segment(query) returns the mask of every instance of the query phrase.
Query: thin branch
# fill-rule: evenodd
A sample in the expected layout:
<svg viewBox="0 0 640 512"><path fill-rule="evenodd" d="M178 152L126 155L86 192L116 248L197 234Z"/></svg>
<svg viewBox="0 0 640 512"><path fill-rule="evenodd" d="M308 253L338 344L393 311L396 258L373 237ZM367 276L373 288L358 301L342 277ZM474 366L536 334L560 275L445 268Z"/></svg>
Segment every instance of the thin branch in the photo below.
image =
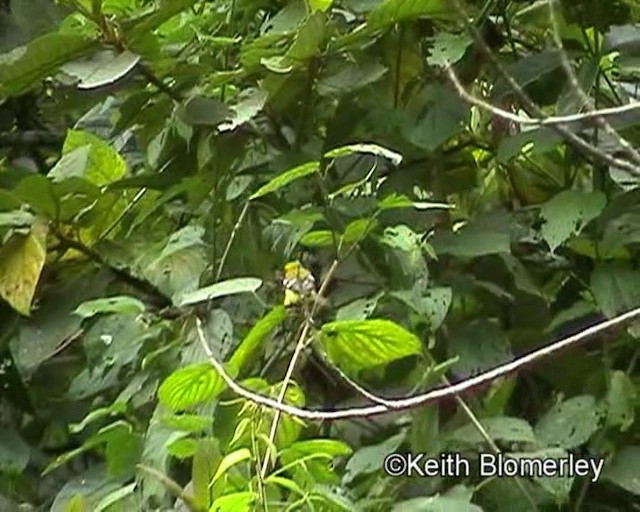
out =
<svg viewBox="0 0 640 512"><path fill-rule="evenodd" d="M305 319L300 336L297 342L282 383L278 399L278 403L284 403L288 386L292 379L293 372L301 355L303 350L306 346L309 333L313 326L313 318L329 283L338 265L338 259L334 260L323 281L313 303L311 310ZM281 412L276 409L272 422L269 434L269 438L270 444L274 444ZM270 456L266 455L263 462L261 473L261 477L264 479L266 475L270 460Z"/></svg>
<svg viewBox="0 0 640 512"><path fill-rule="evenodd" d="M370 417L393 411L412 409L449 398L487 384L499 378L504 377L570 347L575 346L604 332L623 325L640 318L640 308L636 308L613 318L596 324L583 330L578 333L549 344L511 361L455 384L434 389L411 397L394 400L387 405L380 404L335 410L315 410L288 405L266 396L250 391L235 381L225 370L223 366L216 358L207 342L200 322L198 320L198 330L199 340L209 361L232 391L251 402L303 419L318 421L329 421L342 419Z"/></svg>
<svg viewBox="0 0 640 512"><path fill-rule="evenodd" d="M604 116L600 115L593 102L580 85L563 46L557 19L556 15L555 0L548 0L549 14L555 43L560 51L561 62L572 88L586 107L589 113L594 114L596 122L605 129L605 131L615 139L629 156L633 160L640 165L640 153L634 149L628 141L617 132L605 118Z"/></svg>
<svg viewBox="0 0 640 512"><path fill-rule="evenodd" d="M220 261L216 274L215 279L216 282L220 280L224 266L226 262L229 253L234 240L247 212L249 207L250 201L247 201L244 205L238 218L238 219L233 227Z"/></svg>
<svg viewBox="0 0 640 512"><path fill-rule="evenodd" d="M108 269L116 275L119 279L147 295L160 307L168 307L172 305L171 300L150 283L131 274L125 270L114 266L107 261L96 251L77 240L70 238L65 235L56 227L51 224L51 232L59 241L62 247L76 250L97 264Z"/></svg>
<svg viewBox="0 0 640 512"><path fill-rule="evenodd" d="M452 0L456 10L460 13L465 25L471 34L479 48L496 69L498 73L506 82L520 101L527 114L532 117L545 118L545 114L536 103L532 100L498 60L482 38L477 29L467 18L467 13L458 0ZM629 162L615 157L590 144L561 124L552 124L551 127L576 149L608 164L627 171L636 176L640 176L640 169ZM475 97L473 103L480 107L500 115L505 111L500 110L494 111L495 107L489 105L485 102L479 102ZM468 95L463 97L469 101Z"/></svg>

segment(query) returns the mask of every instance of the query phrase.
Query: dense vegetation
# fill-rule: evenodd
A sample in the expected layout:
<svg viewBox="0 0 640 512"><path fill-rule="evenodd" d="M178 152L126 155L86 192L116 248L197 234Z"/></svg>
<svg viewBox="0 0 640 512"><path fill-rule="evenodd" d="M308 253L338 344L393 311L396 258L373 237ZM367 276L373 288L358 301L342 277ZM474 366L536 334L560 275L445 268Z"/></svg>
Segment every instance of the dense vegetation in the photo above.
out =
<svg viewBox="0 0 640 512"><path fill-rule="evenodd" d="M640 507L639 336L638 311L559 345L549 343L640 307L640 137L637 88L640 78L640 5L634 0L503 1L499 0L1 0L0 21L0 511L49 510L57 512L202 511L633 511ZM437 457L497 452L533 459L603 458L603 472L595 483L590 476L486 477L473 464L469 475L389 476L382 467L393 451ZM517 359L546 345L534 362Z"/></svg>

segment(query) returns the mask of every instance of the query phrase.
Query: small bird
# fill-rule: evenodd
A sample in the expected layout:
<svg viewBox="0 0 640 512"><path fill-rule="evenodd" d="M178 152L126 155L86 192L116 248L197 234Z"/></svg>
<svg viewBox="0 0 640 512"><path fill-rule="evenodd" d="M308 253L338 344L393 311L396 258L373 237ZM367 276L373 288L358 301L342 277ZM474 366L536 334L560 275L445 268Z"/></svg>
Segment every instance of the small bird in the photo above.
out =
<svg viewBox="0 0 640 512"><path fill-rule="evenodd" d="M312 297L316 294L316 282L312 273L297 260L286 262L284 268L284 275L282 281L283 286L285 290L284 299L284 306L287 307L298 304L303 300Z"/></svg>

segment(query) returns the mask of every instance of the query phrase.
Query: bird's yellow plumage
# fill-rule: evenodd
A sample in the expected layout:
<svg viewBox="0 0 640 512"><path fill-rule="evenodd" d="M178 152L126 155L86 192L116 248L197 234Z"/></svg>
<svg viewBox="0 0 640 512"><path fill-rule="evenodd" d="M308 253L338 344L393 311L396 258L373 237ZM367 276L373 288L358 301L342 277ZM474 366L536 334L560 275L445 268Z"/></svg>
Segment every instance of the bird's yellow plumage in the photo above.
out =
<svg viewBox="0 0 640 512"><path fill-rule="evenodd" d="M313 295L316 291L316 285L314 277L310 271L306 268L297 260L288 262L284 266L284 275L282 283L285 290L284 301L284 306L290 306L299 303L301 299Z"/></svg>

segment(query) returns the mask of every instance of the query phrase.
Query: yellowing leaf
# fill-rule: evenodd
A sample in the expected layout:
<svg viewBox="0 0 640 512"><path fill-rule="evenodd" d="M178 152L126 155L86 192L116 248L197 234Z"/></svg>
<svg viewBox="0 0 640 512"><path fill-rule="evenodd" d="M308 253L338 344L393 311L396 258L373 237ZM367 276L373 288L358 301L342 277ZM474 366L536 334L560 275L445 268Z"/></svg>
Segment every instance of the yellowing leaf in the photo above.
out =
<svg viewBox="0 0 640 512"><path fill-rule="evenodd" d="M26 316L30 315L31 306L35 291L46 257L46 245L47 225L40 221L35 223L27 235L15 234L10 237L7 243L0 248L0 296L17 311Z"/></svg>

